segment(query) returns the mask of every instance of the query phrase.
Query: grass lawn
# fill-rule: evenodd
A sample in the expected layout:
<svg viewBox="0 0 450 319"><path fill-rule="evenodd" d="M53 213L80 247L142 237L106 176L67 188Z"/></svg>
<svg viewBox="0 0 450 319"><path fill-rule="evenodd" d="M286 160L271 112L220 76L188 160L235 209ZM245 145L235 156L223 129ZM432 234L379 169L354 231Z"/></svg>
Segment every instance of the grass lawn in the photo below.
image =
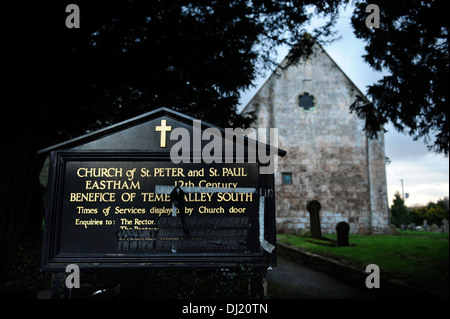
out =
<svg viewBox="0 0 450 319"><path fill-rule="evenodd" d="M449 260L449 235L441 233L418 232L408 231L399 231L401 236L381 235L364 235L350 234L349 241L354 246L346 247L334 247L327 245L330 241L312 240L308 237L281 234L277 235L277 240L304 250L334 258L363 270L369 264L377 264L380 268L380 277L386 276L392 279L399 279L413 286L436 290L440 288L442 276L448 278ZM336 240L336 235L326 235L325 238Z"/></svg>

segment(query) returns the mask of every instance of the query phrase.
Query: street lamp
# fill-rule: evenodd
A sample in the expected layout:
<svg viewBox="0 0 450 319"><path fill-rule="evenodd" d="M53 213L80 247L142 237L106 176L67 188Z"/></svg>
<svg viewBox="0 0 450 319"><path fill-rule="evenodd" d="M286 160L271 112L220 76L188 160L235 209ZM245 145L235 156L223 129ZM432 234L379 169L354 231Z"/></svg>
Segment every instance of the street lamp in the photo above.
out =
<svg viewBox="0 0 450 319"><path fill-rule="evenodd" d="M405 200L404 185L403 181L405 180L401 179L400 178L402 189L402 198L404 202ZM409 198L409 193L406 193L406 199Z"/></svg>

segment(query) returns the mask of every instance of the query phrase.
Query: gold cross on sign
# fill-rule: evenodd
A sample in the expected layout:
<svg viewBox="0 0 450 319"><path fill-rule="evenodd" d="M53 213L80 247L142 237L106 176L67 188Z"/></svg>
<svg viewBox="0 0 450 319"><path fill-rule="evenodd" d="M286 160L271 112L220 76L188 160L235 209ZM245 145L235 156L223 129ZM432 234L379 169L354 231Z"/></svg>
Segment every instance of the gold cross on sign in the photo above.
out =
<svg viewBox="0 0 450 319"><path fill-rule="evenodd" d="M166 132L168 132L172 130L171 126L166 126L166 120L161 120L161 126L156 126L155 130L161 132L160 143L160 147L165 148L166 146Z"/></svg>

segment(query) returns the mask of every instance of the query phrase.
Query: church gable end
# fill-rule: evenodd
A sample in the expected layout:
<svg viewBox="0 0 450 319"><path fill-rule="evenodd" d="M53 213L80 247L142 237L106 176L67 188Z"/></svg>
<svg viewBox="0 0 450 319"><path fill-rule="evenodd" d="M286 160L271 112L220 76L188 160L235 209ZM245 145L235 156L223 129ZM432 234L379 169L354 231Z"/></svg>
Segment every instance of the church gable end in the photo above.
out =
<svg viewBox="0 0 450 319"><path fill-rule="evenodd" d="M323 49L317 44L315 52L307 61L300 62L283 70L276 70L242 112L256 111L257 120L254 127L269 127L278 128L279 138L279 146L287 151L287 156L279 160L276 181L276 194L277 226L279 231L296 232L309 229L309 214L306 209L307 203L313 199L321 203L321 224L323 233L333 233L338 222L345 221L350 224L350 231L354 233L376 233L385 232L388 227L388 217L383 134L379 134L379 138L375 140L368 139L363 131L363 121L349 111L349 107L358 95L363 95ZM283 183L284 173L289 173L291 182Z"/></svg>

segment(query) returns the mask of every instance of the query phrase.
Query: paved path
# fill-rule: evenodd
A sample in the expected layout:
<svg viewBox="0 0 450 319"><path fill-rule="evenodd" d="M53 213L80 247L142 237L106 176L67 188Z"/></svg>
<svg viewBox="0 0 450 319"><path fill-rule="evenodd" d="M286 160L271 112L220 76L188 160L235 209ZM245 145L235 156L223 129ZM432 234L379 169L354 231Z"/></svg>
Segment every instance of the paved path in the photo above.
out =
<svg viewBox="0 0 450 319"><path fill-rule="evenodd" d="M268 271L267 276L268 293L270 298L277 299L291 298L298 299L308 298L321 299L338 299L375 298L374 293L365 287L363 282L360 288L345 282L326 273L316 270L304 265L295 263L278 255L278 266L276 270Z"/></svg>

